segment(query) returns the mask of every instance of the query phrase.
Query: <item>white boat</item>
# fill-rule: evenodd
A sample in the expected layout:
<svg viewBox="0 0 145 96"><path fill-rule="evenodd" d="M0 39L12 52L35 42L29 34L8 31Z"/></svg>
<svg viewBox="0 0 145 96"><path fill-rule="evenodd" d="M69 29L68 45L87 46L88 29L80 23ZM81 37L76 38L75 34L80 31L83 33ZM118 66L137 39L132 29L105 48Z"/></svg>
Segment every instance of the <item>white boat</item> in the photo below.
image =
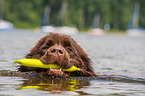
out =
<svg viewBox="0 0 145 96"><path fill-rule="evenodd" d="M42 20L41 29L40 28L41 32L46 33L52 32L57 33L72 34L77 34L78 33L78 29L75 27L64 26L60 27L55 27L50 25L50 19L51 7L52 6L49 5L45 6L44 15ZM67 9L68 3L66 0L63 0L62 5L58 14L59 14L57 20L56 19L57 24L56 25L60 26L62 21L63 21L64 16Z"/></svg>
<svg viewBox="0 0 145 96"><path fill-rule="evenodd" d="M56 28L52 26L42 26L41 28L41 32L46 33L52 32L56 32Z"/></svg>
<svg viewBox="0 0 145 96"><path fill-rule="evenodd" d="M137 28L139 29L136 28L134 29L129 29L125 32L127 32L127 35L132 36L145 36L145 30L143 29Z"/></svg>
<svg viewBox="0 0 145 96"><path fill-rule="evenodd" d="M5 31L10 31L14 29L13 24L9 22L4 20L0 20L0 30Z"/></svg>
<svg viewBox="0 0 145 96"><path fill-rule="evenodd" d="M41 32L47 33L51 32L58 33L71 34L77 34L79 32L77 28L75 27L64 26L60 27L46 26L42 26L41 28Z"/></svg>
<svg viewBox="0 0 145 96"><path fill-rule="evenodd" d="M131 18L127 27L126 34L130 36L145 36L145 32L144 28L140 28L139 25L139 14L140 8L140 4L141 3L137 2L136 1L133 13Z"/></svg>
<svg viewBox="0 0 145 96"><path fill-rule="evenodd" d="M92 35L101 36L105 35L106 33L103 29L97 28L93 28L95 29L90 29L88 32L88 34Z"/></svg>

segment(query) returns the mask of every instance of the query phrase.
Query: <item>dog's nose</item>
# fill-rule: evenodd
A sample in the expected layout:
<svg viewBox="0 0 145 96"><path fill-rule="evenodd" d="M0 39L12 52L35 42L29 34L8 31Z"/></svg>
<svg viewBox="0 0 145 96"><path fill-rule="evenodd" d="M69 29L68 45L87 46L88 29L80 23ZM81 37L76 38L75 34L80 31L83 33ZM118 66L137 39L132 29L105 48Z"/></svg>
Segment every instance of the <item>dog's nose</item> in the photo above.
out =
<svg viewBox="0 0 145 96"><path fill-rule="evenodd" d="M50 53L54 55L64 55L64 52L62 48L57 47L53 47L50 49Z"/></svg>

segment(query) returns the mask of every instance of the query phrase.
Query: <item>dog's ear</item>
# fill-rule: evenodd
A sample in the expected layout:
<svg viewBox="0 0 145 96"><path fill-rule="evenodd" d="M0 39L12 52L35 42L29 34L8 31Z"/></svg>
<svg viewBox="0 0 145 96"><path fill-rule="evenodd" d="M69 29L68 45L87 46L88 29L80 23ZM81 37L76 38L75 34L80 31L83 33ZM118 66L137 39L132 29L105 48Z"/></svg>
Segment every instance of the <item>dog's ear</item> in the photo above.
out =
<svg viewBox="0 0 145 96"><path fill-rule="evenodd" d="M92 62L90 58L89 58L87 54L77 43L77 42L72 39L73 47L74 49L75 47L75 51L76 50L78 55L81 59L84 64L85 65L81 65L84 66L84 67L87 71L94 72L93 69L91 62L92 64Z"/></svg>

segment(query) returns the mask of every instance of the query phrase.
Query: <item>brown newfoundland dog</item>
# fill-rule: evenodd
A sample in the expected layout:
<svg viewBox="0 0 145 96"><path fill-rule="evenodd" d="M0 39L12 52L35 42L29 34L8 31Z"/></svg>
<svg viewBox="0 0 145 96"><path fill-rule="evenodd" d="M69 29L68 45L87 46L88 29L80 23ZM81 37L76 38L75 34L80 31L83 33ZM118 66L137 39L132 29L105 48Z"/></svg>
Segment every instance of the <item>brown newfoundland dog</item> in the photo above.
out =
<svg viewBox="0 0 145 96"><path fill-rule="evenodd" d="M66 69L71 67L74 65L82 70L74 72L63 72L62 70L50 69L32 68L33 67L20 66L19 71L24 72L28 72L32 71L41 72L45 75L50 76L62 77L77 76L96 76L96 74L94 72L92 67L90 58L88 56L80 46L69 36L64 34L54 33L50 33L39 40L37 44L34 46L30 52L26 57L26 58L30 58L39 59L45 64L56 63L62 68Z"/></svg>

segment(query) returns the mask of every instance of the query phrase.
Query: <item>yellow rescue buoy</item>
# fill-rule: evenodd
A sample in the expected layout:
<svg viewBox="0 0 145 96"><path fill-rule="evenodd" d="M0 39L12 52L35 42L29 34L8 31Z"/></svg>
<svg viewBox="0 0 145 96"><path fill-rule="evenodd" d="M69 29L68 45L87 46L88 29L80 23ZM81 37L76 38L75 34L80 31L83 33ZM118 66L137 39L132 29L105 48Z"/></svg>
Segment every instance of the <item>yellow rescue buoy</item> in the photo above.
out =
<svg viewBox="0 0 145 96"><path fill-rule="evenodd" d="M32 67L41 68L50 69L48 68L55 69L60 69L61 67L57 64L43 64L39 59L35 59L25 58L26 59L15 60L14 63L18 63L24 66ZM72 66L71 68L65 69L61 69L64 71L71 72L76 71L80 71L80 68L75 67L77 66Z"/></svg>

